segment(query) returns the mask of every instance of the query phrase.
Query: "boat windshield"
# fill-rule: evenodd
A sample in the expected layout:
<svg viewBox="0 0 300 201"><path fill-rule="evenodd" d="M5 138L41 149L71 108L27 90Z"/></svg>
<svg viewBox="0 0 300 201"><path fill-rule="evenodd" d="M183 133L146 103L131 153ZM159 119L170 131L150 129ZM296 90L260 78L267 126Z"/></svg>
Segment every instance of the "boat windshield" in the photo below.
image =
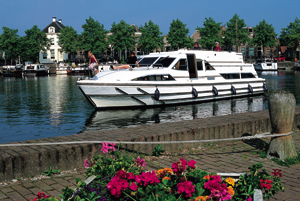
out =
<svg viewBox="0 0 300 201"><path fill-rule="evenodd" d="M146 57L142 58L139 62L139 65L142 67L147 67L152 65L158 58L159 57Z"/></svg>
<svg viewBox="0 0 300 201"><path fill-rule="evenodd" d="M169 67L171 63L175 60L175 58L165 57L160 57L158 61L152 66L157 67Z"/></svg>

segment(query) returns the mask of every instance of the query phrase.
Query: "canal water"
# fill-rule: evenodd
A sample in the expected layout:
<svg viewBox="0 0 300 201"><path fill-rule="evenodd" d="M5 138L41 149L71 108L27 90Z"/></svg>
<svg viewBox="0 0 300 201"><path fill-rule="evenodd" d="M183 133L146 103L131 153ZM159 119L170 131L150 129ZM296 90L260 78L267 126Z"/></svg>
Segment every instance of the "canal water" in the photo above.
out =
<svg viewBox="0 0 300 201"><path fill-rule="evenodd" d="M76 85L76 81L79 77L73 76L59 75L55 76L51 76L41 77L28 77L18 78L0 77L0 143L5 143L50 137L63 136L97 130L120 128L169 122L178 122L184 120L191 120L197 118L201 118L253 111L259 111L267 109L267 98L263 96L250 97L231 100L227 100L189 105L146 109L94 111L94 109L86 99ZM259 73L259 77L265 78L270 92L279 89L283 89L289 91L295 95L297 104L300 104L300 72L296 71L280 71L276 72L265 72Z"/></svg>

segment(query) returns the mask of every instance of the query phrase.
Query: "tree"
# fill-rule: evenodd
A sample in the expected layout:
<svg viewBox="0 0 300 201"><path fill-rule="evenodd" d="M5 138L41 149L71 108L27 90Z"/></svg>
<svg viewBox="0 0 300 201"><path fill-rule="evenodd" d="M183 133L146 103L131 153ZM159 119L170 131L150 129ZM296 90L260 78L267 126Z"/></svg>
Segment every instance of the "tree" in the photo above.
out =
<svg viewBox="0 0 300 201"><path fill-rule="evenodd" d="M81 48L87 51L89 51L93 52L93 54L99 53L104 51L107 50L106 33L107 35L108 31L104 29L104 25L99 23L99 22L94 20L93 18L89 17L89 19L86 19L86 24L82 25L83 30L84 30L81 35Z"/></svg>
<svg viewBox="0 0 300 201"><path fill-rule="evenodd" d="M6 60L9 59L16 59L19 53L19 47L20 41L18 33L18 29L11 29L7 27L2 27L3 32L0 36L0 50L6 53L5 54L4 60L5 58L5 66L6 64Z"/></svg>
<svg viewBox="0 0 300 201"><path fill-rule="evenodd" d="M295 21L290 23L287 27L288 28L282 28L282 30L280 36L280 44L282 45L289 46L293 46L295 51L298 48L300 40L300 18L299 20L297 16L295 20Z"/></svg>
<svg viewBox="0 0 300 201"><path fill-rule="evenodd" d="M253 43L254 44L257 46L263 46L263 50L265 47L269 47L271 48L276 46L276 39L277 35L275 32L275 28L271 25L273 24L269 24L264 20L262 21L260 21L258 25L255 26L253 30L254 30Z"/></svg>
<svg viewBox="0 0 300 201"><path fill-rule="evenodd" d="M139 29L142 34L140 38L138 43L140 46L141 47L145 48L146 51L152 51L159 48L163 45L163 37L161 36L162 32L160 32L159 26L155 24L150 20L149 19L148 25L146 22L145 25L140 27Z"/></svg>
<svg viewBox="0 0 300 201"><path fill-rule="evenodd" d="M58 43L64 52L68 53L75 52L78 50L79 50L79 40L77 31L72 27L71 26L67 26L63 29L61 29L61 34L58 35L59 42Z"/></svg>
<svg viewBox="0 0 300 201"><path fill-rule="evenodd" d="M111 45L113 49L121 51L125 50L126 48L129 49L133 49L135 44L135 27L128 24L123 20L121 20L120 23L116 24L115 21L112 25L111 31L110 29L111 34L109 37L109 42Z"/></svg>
<svg viewBox="0 0 300 201"><path fill-rule="evenodd" d="M47 38L46 34L40 30L37 26L38 25L34 25L32 28L25 31L25 35L22 39L23 55L24 58L34 61L38 61L39 53L41 51L45 51L50 49L51 44L51 40Z"/></svg>
<svg viewBox="0 0 300 201"><path fill-rule="evenodd" d="M223 41L221 35L220 36L221 30L221 22L219 23L215 22L215 20L210 17L209 18L205 18L205 20L203 24L204 27L202 28L199 27L195 29L198 30L199 30L200 36L201 37L198 41L198 43L203 47L201 48L206 49L210 50L213 47L215 46L215 42L217 42L222 43Z"/></svg>
<svg viewBox="0 0 300 201"><path fill-rule="evenodd" d="M227 28L225 32L223 33L225 38L224 39L224 44L228 50L231 50L233 46L236 46L236 51L241 44L247 44L249 41L249 35L248 30L244 28L246 25L243 19L240 19L238 15L236 14L235 14L232 19L229 20L226 25L227 25Z"/></svg>
<svg viewBox="0 0 300 201"><path fill-rule="evenodd" d="M175 49L186 48L184 47L189 48L193 47L193 40L192 38L188 36L189 30L189 29L184 27L186 27L186 24L184 24L178 19L175 21L174 19L170 25L169 32L167 36L167 40L170 45L171 45L171 49Z"/></svg>

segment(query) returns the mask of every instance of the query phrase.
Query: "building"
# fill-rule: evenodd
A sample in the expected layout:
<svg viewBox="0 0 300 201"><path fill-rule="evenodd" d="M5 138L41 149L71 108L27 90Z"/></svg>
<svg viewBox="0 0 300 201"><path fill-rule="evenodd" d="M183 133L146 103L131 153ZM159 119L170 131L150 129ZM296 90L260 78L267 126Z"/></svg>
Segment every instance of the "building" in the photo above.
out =
<svg viewBox="0 0 300 201"><path fill-rule="evenodd" d="M39 59L41 63L52 63L67 60L69 56L62 51L61 52L61 47L59 46L58 41L59 41L58 36L61 32L61 28L62 29L66 27L62 24L62 20L60 18L57 22L56 17L52 17L52 22L41 31L44 32L45 32L47 37L47 38L51 40L51 44L50 49L45 52L40 52Z"/></svg>

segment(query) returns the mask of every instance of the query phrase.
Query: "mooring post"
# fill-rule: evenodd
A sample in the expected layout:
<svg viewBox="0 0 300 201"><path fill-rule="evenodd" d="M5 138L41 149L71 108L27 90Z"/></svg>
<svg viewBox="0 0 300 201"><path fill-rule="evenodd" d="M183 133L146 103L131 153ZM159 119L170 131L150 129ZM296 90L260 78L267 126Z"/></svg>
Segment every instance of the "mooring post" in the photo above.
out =
<svg viewBox="0 0 300 201"><path fill-rule="evenodd" d="M291 93L283 90L279 90L272 93L269 98L268 102L270 119L272 128L272 134L282 134L289 133L292 131L294 119L296 101L294 95ZM267 153L267 156L270 158L276 157L282 160L296 156L297 154L291 133L290 135L279 137L275 137L271 139Z"/></svg>

